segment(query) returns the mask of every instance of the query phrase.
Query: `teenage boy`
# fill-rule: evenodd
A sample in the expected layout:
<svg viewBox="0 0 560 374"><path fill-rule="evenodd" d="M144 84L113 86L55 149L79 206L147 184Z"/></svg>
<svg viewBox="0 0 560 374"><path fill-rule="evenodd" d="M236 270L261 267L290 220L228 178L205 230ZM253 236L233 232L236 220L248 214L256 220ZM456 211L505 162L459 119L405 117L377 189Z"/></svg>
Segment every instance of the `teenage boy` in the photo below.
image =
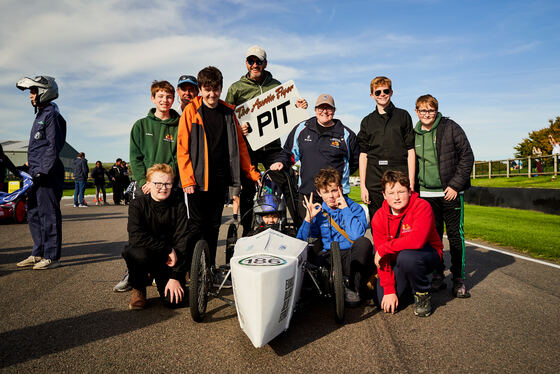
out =
<svg viewBox="0 0 560 374"><path fill-rule="evenodd" d="M146 171L155 164L163 163L169 165L173 170L175 178L175 186L178 185L177 152L177 143L178 125L180 116L172 107L175 95L174 87L167 81L154 81L150 89L152 102L156 107L150 109L147 116L135 122L132 128L130 136L130 165L136 186L134 190L134 198L150 192L150 186L146 181ZM131 289L128 283L128 271L113 289L117 292L125 292Z"/></svg>
<svg viewBox="0 0 560 374"><path fill-rule="evenodd" d="M180 100L181 114L184 110L184 109L188 104L194 97L198 96L198 84L197 80L194 76L188 75L183 75L179 77L177 88L177 94Z"/></svg>
<svg viewBox="0 0 560 374"><path fill-rule="evenodd" d="M386 170L399 170L405 172L413 180L415 173L414 135L411 117L406 110L395 107L391 100L393 93L391 80L386 77L380 76L373 79L370 84L371 96L376 104L376 109L362 120L359 132L357 136L360 149L359 169L361 197L362 201L368 205L370 218L374 216L376 210L380 208L383 202L383 196L380 181L383 174Z"/></svg>
<svg viewBox="0 0 560 374"><path fill-rule="evenodd" d="M260 46L256 45L249 48L246 53L245 64L248 72L229 87L225 101L230 104L238 106L280 85L281 82L273 78L272 74L266 70L267 64L267 54ZM252 181L243 177L241 178L242 188L240 194L240 211L245 237L251 230L253 201L256 191ZM275 160L282 149L280 138L270 143L256 150L252 150L248 144L247 145L252 164L258 170L258 164L262 163L267 170ZM281 187L283 192L286 197L290 196L287 182L284 177L284 173L270 173L271 178ZM299 97L295 106L306 109L308 105L305 99ZM249 127L248 123L244 123L240 126L245 137L249 131ZM293 218L296 212L291 212ZM291 204L288 204L288 208L291 209ZM291 191L295 194L297 191Z"/></svg>
<svg viewBox="0 0 560 374"><path fill-rule="evenodd" d="M129 305L129 309L143 309L146 305L146 284L148 284L148 273L155 279L160 296L163 300L165 306L172 307L182 305L185 299L185 279L187 214L182 192L172 191L174 176L173 168L165 164L155 164L147 170L146 177L147 193L132 200L130 204L128 223L129 242L122 254L129 270L129 282L132 288L132 296Z"/></svg>
<svg viewBox="0 0 560 374"><path fill-rule="evenodd" d="M72 165L73 172L74 176L75 187L74 196L74 207L87 207L84 197L89 170L85 156L84 152L80 152L77 156L77 158L73 160Z"/></svg>
<svg viewBox="0 0 560 374"><path fill-rule="evenodd" d="M415 112L418 116L419 120L415 127L415 147L418 164L417 171L417 187L421 197L429 202L433 210L437 232L442 239L444 222L449 242L451 258L451 271L453 279L452 293L455 297L464 298L471 296L464 285L465 249L463 223L464 213L463 192L470 187L470 175L474 161L474 157L471 147L463 129L454 121L438 112L438 101L432 95L423 95L417 99ZM445 288L444 277L444 265L443 260L436 270L432 279L432 288L436 290Z"/></svg>
<svg viewBox="0 0 560 374"><path fill-rule="evenodd" d="M357 306L366 294L366 283L373 268L373 250L371 241L364 237L367 227L365 212L361 206L342 193L341 174L333 168L321 169L314 179L315 188L323 200L322 204L313 202L313 191L308 197L304 196L304 205L306 209L305 219L297 234L297 238L306 241L310 238L321 239L323 245L308 253L309 261L317 265L328 264L330 260L330 250L332 242L338 242L341 250L343 273L345 278L345 303L350 306Z"/></svg>
<svg viewBox="0 0 560 374"><path fill-rule="evenodd" d="M52 101L58 98L58 87L54 78L47 76L38 76L33 78L24 77L17 82L16 86L21 90L29 89L31 103L35 110L36 116L31 130L28 148L28 157L29 173L33 178L33 184L28 193L28 221L31 234L34 243L31 255L26 259L17 263L18 267L32 267L37 270L51 269L60 266L62 235L62 221L60 207L60 201L62 196L64 177L64 166L59 155L65 143L66 133L66 122L59 112L58 107Z"/></svg>
<svg viewBox="0 0 560 374"><path fill-rule="evenodd" d="M441 261L443 245L435 227L433 213L429 203L419 198L418 193L411 191L409 179L404 172L388 170L384 174L380 182L385 200L372 219L372 233L375 250L375 264L378 269L378 279L375 295L376 303L386 312L394 313L399 307L403 307L410 298L412 292L414 296L414 314L422 317L429 316L432 311L431 305L430 284L427 276L432 273Z"/></svg>
<svg viewBox="0 0 560 374"><path fill-rule="evenodd" d="M187 248L191 254L197 240L201 238L207 241L210 251L210 265L214 267L218 235L226 193L229 185L240 186L241 171L254 182L259 181L260 174L251 164L246 145L243 140L241 130L234 114L234 108L220 99L223 83L222 73L216 67L210 66L199 71L197 79L201 96L196 97L190 101L180 118L177 149L181 185L186 195L189 217Z"/></svg>

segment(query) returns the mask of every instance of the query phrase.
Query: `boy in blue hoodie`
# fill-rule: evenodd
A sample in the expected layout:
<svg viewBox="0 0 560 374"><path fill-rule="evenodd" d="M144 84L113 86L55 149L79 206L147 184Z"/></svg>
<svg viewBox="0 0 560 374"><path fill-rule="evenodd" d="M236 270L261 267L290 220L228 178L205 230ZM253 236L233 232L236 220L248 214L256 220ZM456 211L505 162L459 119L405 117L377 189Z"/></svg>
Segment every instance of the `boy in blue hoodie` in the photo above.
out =
<svg viewBox="0 0 560 374"><path fill-rule="evenodd" d="M306 215L303 223L298 232L297 238L304 240L311 238L320 238L323 245L308 253L308 260L312 263L318 265L328 264L330 260L330 250L332 242L336 241L340 244L343 272L345 279L345 301L347 305L352 306L358 305L367 292L366 283L374 268L373 261L373 247L371 241L364 236L368 226L364 210L361 206L349 198L344 196L342 192L341 177L340 173L331 166L327 169L321 169L314 179L314 184L324 203L313 203L313 193L308 197L304 196L304 205L306 209Z"/></svg>

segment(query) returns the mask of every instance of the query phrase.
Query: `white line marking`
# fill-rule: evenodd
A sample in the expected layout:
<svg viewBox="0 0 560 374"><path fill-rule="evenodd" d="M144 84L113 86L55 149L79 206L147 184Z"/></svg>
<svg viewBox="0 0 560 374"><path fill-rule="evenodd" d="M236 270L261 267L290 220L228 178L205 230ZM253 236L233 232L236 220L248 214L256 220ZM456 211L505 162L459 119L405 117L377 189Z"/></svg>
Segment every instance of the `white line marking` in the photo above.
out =
<svg viewBox="0 0 560 374"><path fill-rule="evenodd" d="M537 263L560 269L560 265L555 264L521 255L490 247L476 243L467 241L465 241L465 243L471 245L500 253L514 257Z"/></svg>

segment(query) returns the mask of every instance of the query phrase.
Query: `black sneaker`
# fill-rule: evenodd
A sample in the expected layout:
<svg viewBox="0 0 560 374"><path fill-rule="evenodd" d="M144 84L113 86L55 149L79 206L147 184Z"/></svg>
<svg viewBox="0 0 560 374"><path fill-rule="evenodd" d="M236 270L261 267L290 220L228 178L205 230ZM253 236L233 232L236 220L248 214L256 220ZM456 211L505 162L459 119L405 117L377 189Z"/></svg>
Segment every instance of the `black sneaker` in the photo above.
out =
<svg viewBox="0 0 560 374"><path fill-rule="evenodd" d="M434 273L432 278L431 287L434 292L445 289L447 286L445 282L445 278L443 274L438 273Z"/></svg>
<svg viewBox="0 0 560 374"><path fill-rule="evenodd" d="M463 278L458 277L460 278L454 278L453 280L453 284L452 293L454 297L459 298L468 298L472 295L467 291Z"/></svg>
<svg viewBox="0 0 560 374"><path fill-rule="evenodd" d="M431 302L431 296L429 292L416 292L414 295L414 315L421 317L426 317L430 315L432 311Z"/></svg>
<svg viewBox="0 0 560 374"><path fill-rule="evenodd" d="M344 293L345 305L349 307L356 307L360 305L361 301L360 297L358 293L358 292L352 290L348 287L345 284L344 289Z"/></svg>

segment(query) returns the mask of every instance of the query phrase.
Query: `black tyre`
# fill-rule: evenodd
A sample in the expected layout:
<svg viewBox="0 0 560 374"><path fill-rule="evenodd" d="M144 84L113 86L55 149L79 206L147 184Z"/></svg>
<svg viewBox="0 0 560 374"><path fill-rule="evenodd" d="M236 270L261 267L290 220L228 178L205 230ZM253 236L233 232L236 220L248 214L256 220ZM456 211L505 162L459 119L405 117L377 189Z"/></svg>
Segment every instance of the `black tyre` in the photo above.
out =
<svg viewBox="0 0 560 374"><path fill-rule="evenodd" d="M235 244L238 238L238 233L237 226L235 223L231 223L228 229L226 243L226 264L229 264L231 257L233 256Z"/></svg>
<svg viewBox="0 0 560 374"><path fill-rule="evenodd" d="M15 205L14 210L14 214L13 218L15 222L19 224L24 223L27 215L27 208L25 202L22 200L18 200Z"/></svg>
<svg viewBox="0 0 560 374"><path fill-rule="evenodd" d="M207 242L204 240L199 240L196 245L193 254L190 275L189 297L190 309L191 315L194 321L199 322L203 320L206 311L207 305L209 288L211 280L211 272L209 266L209 251Z"/></svg>
<svg viewBox="0 0 560 374"><path fill-rule="evenodd" d="M335 319L337 323L344 323L345 306L344 301L344 289L342 263L339 242L332 242L330 251L331 253L331 263L332 285L334 294L335 302Z"/></svg>

